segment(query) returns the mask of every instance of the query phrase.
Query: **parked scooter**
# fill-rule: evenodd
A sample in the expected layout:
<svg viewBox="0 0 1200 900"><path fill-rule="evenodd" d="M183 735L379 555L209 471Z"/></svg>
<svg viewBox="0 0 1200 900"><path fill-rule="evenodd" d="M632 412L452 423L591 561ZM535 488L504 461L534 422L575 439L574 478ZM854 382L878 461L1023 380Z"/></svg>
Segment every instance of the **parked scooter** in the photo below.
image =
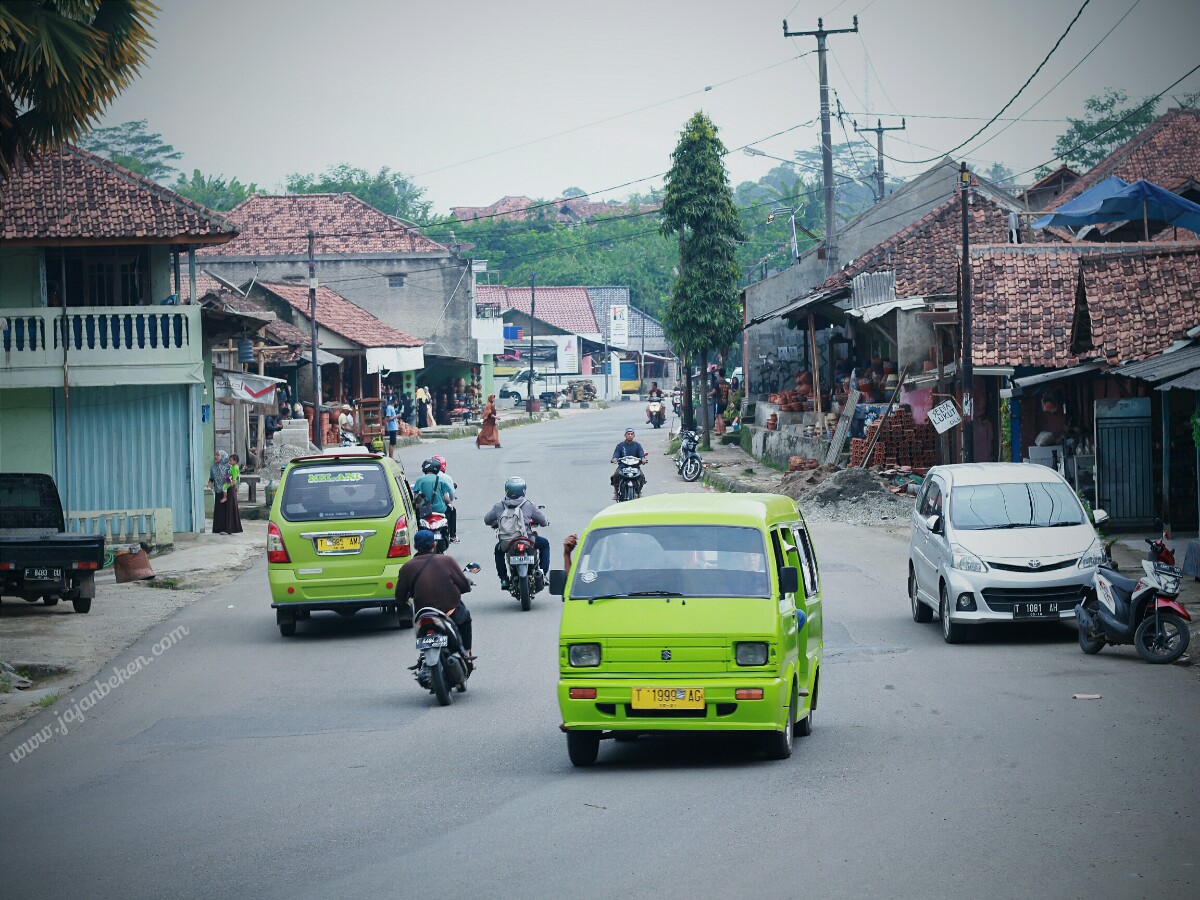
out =
<svg viewBox="0 0 1200 900"><path fill-rule="evenodd" d="M1153 562L1157 562L1172 566L1176 565L1176 560L1174 552L1171 548L1167 546L1163 538L1157 539L1144 539L1149 547L1147 554L1147 559Z"/></svg>
<svg viewBox="0 0 1200 900"><path fill-rule="evenodd" d="M660 428L665 422L666 416L663 401L657 397L649 401L647 408L648 413L651 424L656 429Z"/></svg>
<svg viewBox="0 0 1200 900"><path fill-rule="evenodd" d="M359 446L360 443L357 437L351 432L340 430L339 432L340 444L341 447Z"/></svg>
<svg viewBox="0 0 1200 900"><path fill-rule="evenodd" d="M436 608L424 607L415 614L416 648L419 654L417 663L411 667L420 686L435 694L439 705L446 706L452 702L451 689L465 693L466 683L473 671L474 661L465 655L460 633L449 616ZM481 568L473 563L465 567L464 571L474 574Z"/></svg>
<svg viewBox="0 0 1200 900"><path fill-rule="evenodd" d="M640 495L640 480L643 461L640 457L632 456L625 456L618 459L618 468L619 482L617 492L617 501L622 502L634 500Z"/></svg>
<svg viewBox="0 0 1200 900"><path fill-rule="evenodd" d="M1138 580L1124 578L1104 567L1097 568L1093 581L1093 590L1087 599L1074 608L1078 622L1080 649L1087 654L1095 654L1106 644L1133 644L1141 658L1150 663L1167 663L1175 661L1186 651L1190 638L1190 616L1178 600L1181 570L1171 565L1143 560L1144 576Z"/></svg>
<svg viewBox="0 0 1200 900"><path fill-rule="evenodd" d="M677 471L686 482L694 482L699 478L703 467L703 462L697 451L698 438L695 432L690 430L682 430L680 434L680 445L679 452L675 460Z"/></svg>

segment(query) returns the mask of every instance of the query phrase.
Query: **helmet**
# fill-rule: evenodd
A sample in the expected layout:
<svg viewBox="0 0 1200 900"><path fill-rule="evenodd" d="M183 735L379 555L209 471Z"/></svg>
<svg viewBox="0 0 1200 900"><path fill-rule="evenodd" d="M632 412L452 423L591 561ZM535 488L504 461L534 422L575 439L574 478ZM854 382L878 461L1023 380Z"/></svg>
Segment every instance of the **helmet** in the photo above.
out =
<svg viewBox="0 0 1200 900"><path fill-rule="evenodd" d="M526 483L524 479L516 476L512 476L505 481L504 488L506 497L510 499L518 499L524 497L526 493Z"/></svg>
<svg viewBox="0 0 1200 900"><path fill-rule="evenodd" d="M422 464L421 468L423 473L430 474L438 474L441 470L439 463L435 459L431 458L425 460Z"/></svg>
<svg viewBox="0 0 1200 900"><path fill-rule="evenodd" d="M439 455L435 455L430 459L438 464L440 472L445 472L447 467L447 462L445 458Z"/></svg>

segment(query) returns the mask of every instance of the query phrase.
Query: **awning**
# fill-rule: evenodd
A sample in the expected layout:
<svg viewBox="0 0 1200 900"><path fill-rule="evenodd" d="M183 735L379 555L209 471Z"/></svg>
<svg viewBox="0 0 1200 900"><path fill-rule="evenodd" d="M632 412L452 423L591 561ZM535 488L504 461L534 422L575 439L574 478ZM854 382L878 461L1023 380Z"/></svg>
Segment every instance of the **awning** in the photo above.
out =
<svg viewBox="0 0 1200 900"><path fill-rule="evenodd" d="M938 378L936 369L930 371L912 375L904 380L904 387L909 390L918 390L937 385ZM1013 375L1015 368L1008 366L981 366L975 365L973 369L973 376L992 377L1009 377ZM950 383L954 382L957 377L957 363L950 362L943 365L943 378Z"/></svg>
<svg viewBox="0 0 1200 900"><path fill-rule="evenodd" d="M1153 382L1169 379L1200 369L1200 346L1189 346L1172 352L1165 352L1136 363L1113 369L1111 374Z"/></svg>
<svg viewBox="0 0 1200 900"><path fill-rule="evenodd" d="M893 300L847 310L847 314L859 318L865 323L870 322L896 310L911 310L925 307L925 298L907 298Z"/></svg>
<svg viewBox="0 0 1200 900"><path fill-rule="evenodd" d="M423 346L415 347L384 347L366 348L366 364L368 373L375 373L385 369L391 372L417 371L425 366Z"/></svg>
<svg viewBox="0 0 1200 900"><path fill-rule="evenodd" d="M1090 361L1083 364L1066 368L1014 379L1014 385L1020 389L1032 388L1045 383L1092 372L1096 372L1106 367L1107 363L1103 361Z"/></svg>
<svg viewBox="0 0 1200 900"><path fill-rule="evenodd" d="M246 403L272 407L276 405L276 389L278 384L286 383L286 380L263 375L223 370L214 370L214 388L217 401L225 404Z"/></svg>
<svg viewBox="0 0 1200 900"><path fill-rule="evenodd" d="M1200 370L1196 370L1188 373L1159 386L1155 389L1162 391L1174 389L1183 389L1195 391L1200 391Z"/></svg>

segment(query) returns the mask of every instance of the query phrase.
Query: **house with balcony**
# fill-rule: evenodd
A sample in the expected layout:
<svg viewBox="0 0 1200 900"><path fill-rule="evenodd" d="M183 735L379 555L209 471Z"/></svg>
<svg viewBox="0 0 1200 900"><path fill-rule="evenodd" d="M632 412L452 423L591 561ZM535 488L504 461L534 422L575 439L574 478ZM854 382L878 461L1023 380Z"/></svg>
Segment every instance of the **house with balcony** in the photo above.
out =
<svg viewBox="0 0 1200 900"><path fill-rule="evenodd" d="M187 286L196 297L196 249L230 241L238 228L219 215L159 185L76 147L68 146L25 162L0 188L0 471L49 473L55 478L73 527L93 531L101 513L157 509L156 532L204 530L203 490L210 461L204 450L213 401L200 306L176 302ZM89 525L79 518L84 512L95 514Z"/></svg>

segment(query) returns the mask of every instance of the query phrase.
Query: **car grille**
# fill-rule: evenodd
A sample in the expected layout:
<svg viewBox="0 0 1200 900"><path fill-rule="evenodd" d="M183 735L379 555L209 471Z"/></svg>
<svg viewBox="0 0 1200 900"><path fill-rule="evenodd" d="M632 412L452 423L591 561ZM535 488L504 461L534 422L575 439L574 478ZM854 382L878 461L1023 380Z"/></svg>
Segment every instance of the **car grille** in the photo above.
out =
<svg viewBox="0 0 1200 900"><path fill-rule="evenodd" d="M624 704L625 718L630 719L659 718L707 718L707 709L652 710L642 709L634 709L631 704ZM721 717L732 715L737 709L737 703L717 703L711 705L715 706L715 715Z"/></svg>
<svg viewBox="0 0 1200 900"><path fill-rule="evenodd" d="M1073 605L1083 600L1086 592L1086 587L1082 585L1067 585L1058 587L1000 588L986 588L981 592L984 600L990 609L997 612L1012 612L1014 604L1043 601L1049 601Z"/></svg>
<svg viewBox="0 0 1200 900"><path fill-rule="evenodd" d="M1003 571L1026 573L1038 573L1047 572L1069 568L1077 564L1078 558L1066 560L1061 562L1040 565L1036 568L1024 565L1014 565L996 562L988 560L987 564L992 568Z"/></svg>

